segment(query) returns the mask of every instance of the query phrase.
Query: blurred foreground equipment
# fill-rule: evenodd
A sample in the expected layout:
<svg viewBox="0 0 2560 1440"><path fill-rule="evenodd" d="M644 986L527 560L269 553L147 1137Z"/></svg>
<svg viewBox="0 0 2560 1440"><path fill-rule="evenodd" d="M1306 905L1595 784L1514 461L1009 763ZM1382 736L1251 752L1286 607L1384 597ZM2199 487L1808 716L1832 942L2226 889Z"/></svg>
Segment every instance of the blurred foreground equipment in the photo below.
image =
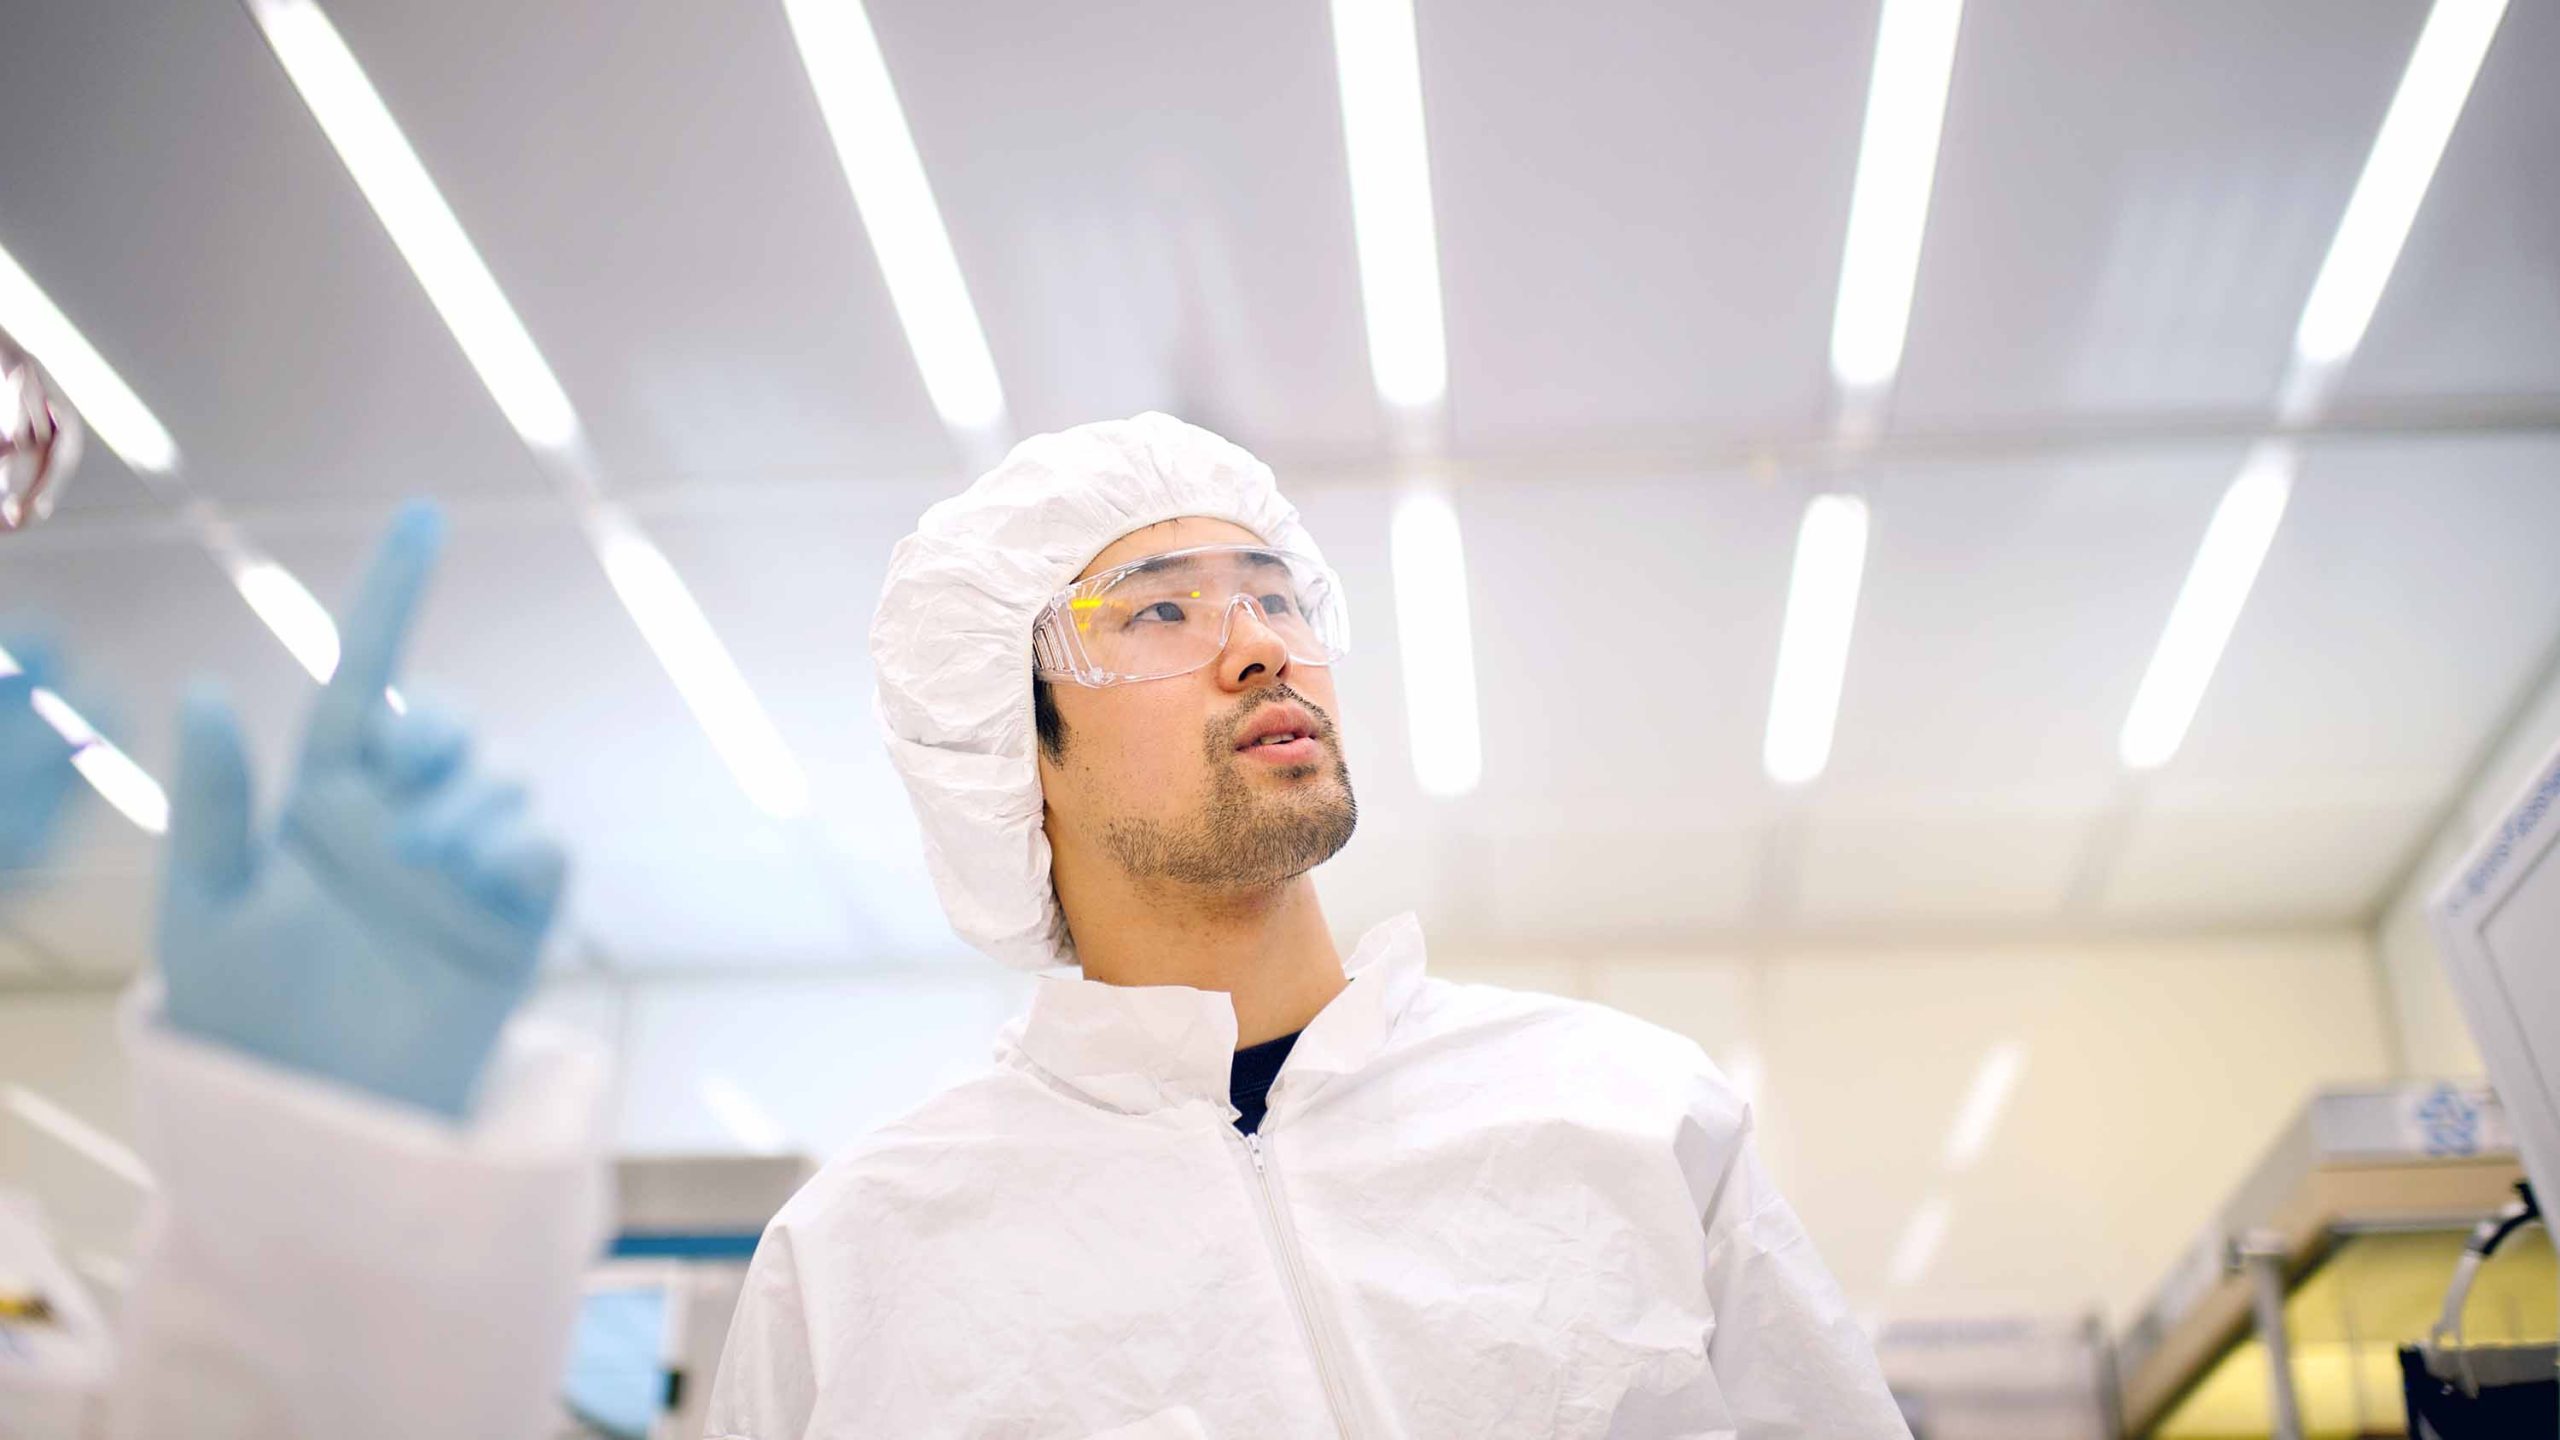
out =
<svg viewBox="0 0 2560 1440"><path fill-rule="evenodd" d="M0 331L0 534L25 528L45 519L76 466L81 450L82 430L79 416L39 364L18 347L5 331Z"/></svg>

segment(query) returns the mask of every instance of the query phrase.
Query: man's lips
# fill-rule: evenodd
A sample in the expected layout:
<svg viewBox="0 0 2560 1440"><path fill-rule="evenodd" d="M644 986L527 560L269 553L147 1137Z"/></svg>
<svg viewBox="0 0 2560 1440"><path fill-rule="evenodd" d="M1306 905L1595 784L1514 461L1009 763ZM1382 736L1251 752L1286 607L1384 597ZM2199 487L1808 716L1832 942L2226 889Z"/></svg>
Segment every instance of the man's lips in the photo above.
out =
<svg viewBox="0 0 2560 1440"><path fill-rule="evenodd" d="M1268 763L1304 763L1315 758L1321 746L1318 727L1312 715L1303 706L1281 701L1258 712L1238 736L1236 750Z"/></svg>
<svg viewBox="0 0 2560 1440"><path fill-rule="evenodd" d="M1243 729L1236 732L1236 748L1242 750L1277 736L1293 740L1313 738L1316 733L1316 717L1307 713L1306 707L1282 700L1255 711Z"/></svg>

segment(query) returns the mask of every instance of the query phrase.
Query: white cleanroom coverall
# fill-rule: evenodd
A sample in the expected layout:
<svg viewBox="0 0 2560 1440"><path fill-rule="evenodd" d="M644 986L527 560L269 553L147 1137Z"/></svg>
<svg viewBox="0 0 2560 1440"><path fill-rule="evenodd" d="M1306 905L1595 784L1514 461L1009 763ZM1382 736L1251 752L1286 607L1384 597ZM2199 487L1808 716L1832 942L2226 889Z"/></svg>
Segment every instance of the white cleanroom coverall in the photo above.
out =
<svg viewBox="0 0 2560 1440"><path fill-rule="evenodd" d="M179 1035L156 1019L154 985L129 998L122 1019L136 1077L140 1148L157 1181L145 1245L123 1319L113 1433L128 1440L538 1440L551 1432L583 1275L599 1253L611 1218L607 1165L609 1069L600 1050L580 1038L519 1019L508 1026L467 1127Z"/></svg>
<svg viewBox="0 0 2560 1440"><path fill-rule="evenodd" d="M757 1252L711 1401L711 1434L743 1440L855 1437L1738 1437L1742 1440L1879 1440L1908 1434L1861 1333L1791 1212L1752 1158L1749 1109L1692 1042L1597 1005L1426 978L1420 927L1409 915L1373 929L1350 960L1351 982L1303 1032L1279 1077L1257 1137L1239 1134L1227 1093L1236 1017L1225 993L1044 977L1027 1014L1006 1030L994 1069L945 1091L826 1167L771 1223Z"/></svg>

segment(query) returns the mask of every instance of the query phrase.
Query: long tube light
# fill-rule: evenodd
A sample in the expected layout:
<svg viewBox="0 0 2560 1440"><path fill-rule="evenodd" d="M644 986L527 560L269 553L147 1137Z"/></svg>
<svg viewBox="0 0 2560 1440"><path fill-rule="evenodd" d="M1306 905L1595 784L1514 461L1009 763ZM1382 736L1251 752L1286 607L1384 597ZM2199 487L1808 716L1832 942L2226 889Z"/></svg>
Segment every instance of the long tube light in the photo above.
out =
<svg viewBox="0 0 2560 1440"><path fill-rule="evenodd" d="M72 764L100 796L138 827L154 835L166 833L170 806L165 791L148 773L102 735L55 691L39 686L32 693L29 707L73 749ZM19 675L23 667L4 649L0 649L0 676Z"/></svg>
<svg viewBox="0 0 2560 1440"><path fill-rule="evenodd" d="M1333 0L1331 11L1365 321L1373 375L1379 395L1390 405L1408 409L1432 408L1444 398L1447 382L1444 323L1414 13L1410 0Z"/></svg>
<svg viewBox="0 0 2560 1440"><path fill-rule="evenodd" d="M2298 359L2312 366L2334 366L2354 351L2362 339L2506 9L2507 0L2435 0L2304 309L2294 343Z"/></svg>
<svg viewBox="0 0 2560 1440"><path fill-rule="evenodd" d="M995 364L877 39L860 0L785 0L785 13L895 308L932 402L947 427L982 435L1002 428L1007 410Z"/></svg>
<svg viewBox="0 0 2560 1440"><path fill-rule="evenodd" d="M1410 745L1417 780L1427 795L1452 799L1473 790L1482 776L1481 734L1463 545L1456 512L1445 494L1420 490L1399 500L1391 518L1391 560Z"/></svg>
<svg viewBox="0 0 2560 1440"><path fill-rule="evenodd" d="M163 475L175 469L180 456L173 438L142 401L7 251L0 247L0 326L44 366L94 433L131 469Z"/></svg>
<svg viewBox="0 0 2560 1440"><path fill-rule="evenodd" d="M1899 1288L1916 1284L1930 1268L1945 1238L1951 1218L1951 1203L1942 1195L1932 1195L1924 1201L1908 1222L1891 1256L1888 1271L1890 1282Z"/></svg>
<svg viewBox="0 0 2560 1440"><path fill-rule="evenodd" d="M0 1085L0 1102L24 1122L106 1170L147 1192L156 1189L155 1179L138 1154L129 1147L48 1098L21 1084Z"/></svg>
<svg viewBox="0 0 2560 1440"><path fill-rule="evenodd" d="M508 422L529 445L546 452L567 449L578 439L578 421L568 398L407 139L348 47L314 0L249 0L249 8L283 67Z"/></svg>
<svg viewBox="0 0 2560 1440"><path fill-rule="evenodd" d="M1849 495L1820 495L1810 501L1800 525L1764 745L1764 766L1773 780L1786 785L1804 784L1821 775L1830 755L1864 567L1870 518L1864 501Z"/></svg>
<svg viewBox="0 0 2560 1440"><path fill-rule="evenodd" d="M2296 457L2290 443L2272 440L2258 444L2218 504L2118 739L2120 756L2127 767L2143 771L2165 764L2180 747L2245 605L2288 502Z"/></svg>
<svg viewBox="0 0 2560 1440"><path fill-rule="evenodd" d="M753 803L775 818L792 818L806 811L810 799L806 777L673 565L627 515L601 508L590 517L590 534L612 585L727 767Z"/></svg>
<svg viewBox="0 0 2560 1440"><path fill-rule="evenodd" d="M1949 1171L1963 1171L1980 1158L2025 1069L2027 1049L2018 1042L2001 1042L1986 1052L1947 1138L1943 1163Z"/></svg>
<svg viewBox="0 0 2560 1440"><path fill-rule="evenodd" d="M340 651L339 633L329 612L291 572L271 560L249 560L232 567L231 578L243 598L314 680L325 683L335 671Z"/></svg>
<svg viewBox="0 0 2560 1440"><path fill-rule="evenodd" d="M1873 391L1893 379L1901 359L1926 221L1962 9L1961 0L1884 0L1856 169L1831 342L1831 365L1837 383L1849 391Z"/></svg>

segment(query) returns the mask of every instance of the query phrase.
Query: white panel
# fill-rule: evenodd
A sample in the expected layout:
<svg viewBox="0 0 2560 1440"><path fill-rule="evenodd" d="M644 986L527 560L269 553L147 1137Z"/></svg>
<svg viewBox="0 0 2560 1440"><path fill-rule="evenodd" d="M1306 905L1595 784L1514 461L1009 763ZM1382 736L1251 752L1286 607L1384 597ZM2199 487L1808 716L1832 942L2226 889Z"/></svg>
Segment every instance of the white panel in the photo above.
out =
<svg viewBox="0 0 2560 1440"><path fill-rule="evenodd" d="M1895 418L1920 425L2031 421L2088 412L2271 408L2302 304L2424 16L2423 6L2392 3L2161 8L2066 0L1966 7Z"/></svg>
<svg viewBox="0 0 2560 1440"><path fill-rule="evenodd" d="M780 1125L793 1144L822 1158L920 1102L942 1085L987 1063L998 1027L1027 999L1031 980L978 961L942 978L910 976L872 980L669 982L634 987L627 1033L620 1143L634 1151L723 1150L739 1148L701 1095L705 1079L723 1077Z"/></svg>
<svg viewBox="0 0 2560 1440"><path fill-rule="evenodd" d="M1321 6L1201 6L1178 0L1125 0L1103 8L1023 0L956 6L933 0L873 0L869 8L1024 434L1159 407L1282 452L1368 447L1380 427L1365 357L1329 31Z"/></svg>
<svg viewBox="0 0 2560 1440"><path fill-rule="evenodd" d="M2042 918L2059 912L2068 897L2095 821L2095 805L2043 809L2003 806L1997 797L1986 797L1970 806L1898 812L1823 806L1808 823L1801 853L1796 913L1816 923L1999 922Z"/></svg>
<svg viewBox="0 0 2560 1440"><path fill-rule="evenodd" d="M2162 789L2154 791L2133 820L2118 862L2107 879L2101 904L2109 916L2158 923L2358 922L2365 918L2433 814L2436 803L2427 789L2344 791L2298 798L2282 794Z"/></svg>
<svg viewBox="0 0 2560 1440"><path fill-rule="evenodd" d="M2240 458L2240 447L2217 445L2159 453L1897 466L1870 484L1874 531L1832 761L1821 791L1854 806L1890 794L1937 792L1942 804L1967 806L1984 789L2021 787L2102 790L2118 775L2115 735L2207 519Z"/></svg>
<svg viewBox="0 0 2560 1440"><path fill-rule="evenodd" d="M1661 939L1728 929L1744 922L1761 873L1763 839L1758 829L1591 828L1577 816L1528 832L1484 830L1450 845L1449 861L1456 867L1444 883L1452 916L1448 927L1468 935L1514 941Z"/></svg>
<svg viewBox="0 0 2560 1440"><path fill-rule="evenodd" d="M631 485L785 469L815 480L949 471L956 459L927 401L778 5L718 6L585 0L529 6L484 0L419 7L393 0L337 0L330 9L580 411L610 481Z"/></svg>
<svg viewBox="0 0 2560 1440"><path fill-rule="evenodd" d="M1448 315L1452 429L1462 450L1624 444L1639 434L1688 431L1801 433L1819 424L1828 400L1824 354L1875 27L1875 6L1855 0L1808 0L1787 5L1614 7L1604 19L1574 6L1423 5L1418 19Z"/></svg>

